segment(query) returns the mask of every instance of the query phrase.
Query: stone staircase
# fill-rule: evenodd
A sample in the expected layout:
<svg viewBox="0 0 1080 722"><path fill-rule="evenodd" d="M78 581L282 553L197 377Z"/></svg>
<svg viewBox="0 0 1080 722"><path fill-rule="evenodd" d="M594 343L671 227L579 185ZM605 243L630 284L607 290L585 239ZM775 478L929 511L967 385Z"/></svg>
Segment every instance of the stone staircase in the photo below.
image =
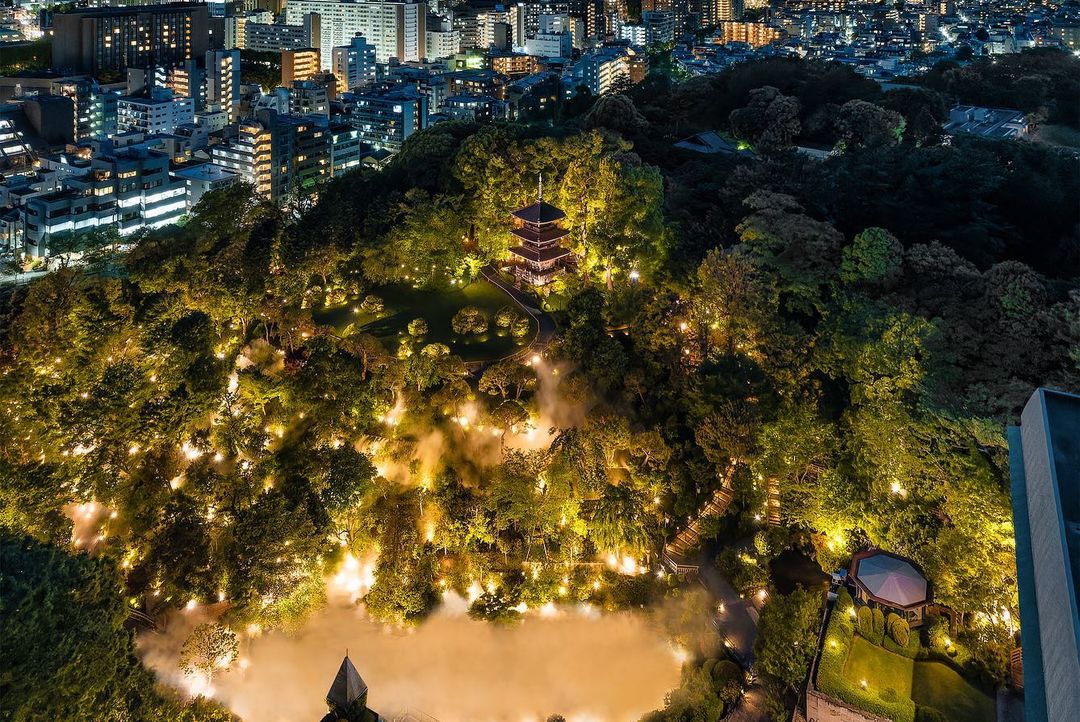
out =
<svg viewBox="0 0 1080 722"><path fill-rule="evenodd" d="M664 564L676 573L692 573L698 571L698 565L689 560L689 554L699 545L703 523L708 519L724 514L734 497L733 489L725 485L716 490L712 498L702 507L694 518L676 534L674 540L665 546L663 557Z"/></svg>

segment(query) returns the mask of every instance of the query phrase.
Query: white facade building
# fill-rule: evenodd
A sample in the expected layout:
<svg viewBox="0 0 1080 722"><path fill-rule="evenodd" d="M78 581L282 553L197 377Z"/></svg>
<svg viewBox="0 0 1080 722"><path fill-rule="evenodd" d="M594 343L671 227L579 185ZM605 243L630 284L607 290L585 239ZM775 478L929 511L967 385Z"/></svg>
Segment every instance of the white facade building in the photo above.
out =
<svg viewBox="0 0 1080 722"><path fill-rule="evenodd" d="M425 3L375 2L339 2L335 0L291 0L286 7L286 23L296 25L306 13L318 13L321 19L321 40L320 45L323 70L332 70L333 48L346 45L359 33L375 46L377 62L385 62L392 56L404 62L420 60L425 56L427 39L426 27L427 7Z"/></svg>
<svg viewBox="0 0 1080 722"><path fill-rule="evenodd" d="M194 122L194 99L189 97L175 97L168 93L155 92L149 97L122 96L118 101L118 132L123 133L133 131L147 134L172 133L178 125Z"/></svg>

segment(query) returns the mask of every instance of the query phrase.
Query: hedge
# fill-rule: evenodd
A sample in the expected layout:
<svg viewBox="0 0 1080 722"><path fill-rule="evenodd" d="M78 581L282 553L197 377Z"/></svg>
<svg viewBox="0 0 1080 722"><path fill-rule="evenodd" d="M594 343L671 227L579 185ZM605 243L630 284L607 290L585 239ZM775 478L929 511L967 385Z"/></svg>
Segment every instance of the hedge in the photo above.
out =
<svg viewBox="0 0 1080 722"><path fill-rule="evenodd" d="M816 685L823 692L857 708L901 722L915 722L915 703L910 699L898 699L894 701L886 701L876 694L867 692L845 677L843 671L850 650L853 634L843 620L844 615L832 613L826 635L826 639L819 662ZM864 607L858 611L861 620ZM836 646L831 645L835 640Z"/></svg>

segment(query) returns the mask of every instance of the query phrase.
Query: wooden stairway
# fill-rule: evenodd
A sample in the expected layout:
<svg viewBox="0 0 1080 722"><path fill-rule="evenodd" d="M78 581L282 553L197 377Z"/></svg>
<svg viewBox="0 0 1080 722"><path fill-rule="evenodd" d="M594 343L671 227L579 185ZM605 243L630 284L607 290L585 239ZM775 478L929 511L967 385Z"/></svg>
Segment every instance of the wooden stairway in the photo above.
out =
<svg viewBox="0 0 1080 722"><path fill-rule="evenodd" d="M767 483L767 522L770 527L775 527L780 525L780 494L779 481L775 478L770 477Z"/></svg>
<svg viewBox="0 0 1080 722"><path fill-rule="evenodd" d="M665 565L677 573L684 572L697 572L697 564L686 563L687 554L695 548L700 541L702 527L705 520L724 514L734 497L733 489L726 485L720 487L692 520L676 534L675 539L665 546L663 557Z"/></svg>

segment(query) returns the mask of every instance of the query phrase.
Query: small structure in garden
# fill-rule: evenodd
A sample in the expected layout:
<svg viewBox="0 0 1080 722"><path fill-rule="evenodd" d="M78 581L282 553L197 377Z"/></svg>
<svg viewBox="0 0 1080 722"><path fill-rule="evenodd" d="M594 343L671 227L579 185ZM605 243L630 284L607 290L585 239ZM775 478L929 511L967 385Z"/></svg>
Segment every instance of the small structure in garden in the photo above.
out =
<svg viewBox="0 0 1080 722"><path fill-rule="evenodd" d="M543 287L550 283L557 274L564 270L572 258L572 252L558 243L570 233L560 225L566 215L564 211L543 201L542 177L538 189L538 200L533 204L519 209L513 212L512 240L518 244L508 249L512 259L515 281L519 286L523 283L536 287Z"/></svg>
<svg viewBox="0 0 1080 722"><path fill-rule="evenodd" d="M321 722L377 722L381 717L367 707L368 686L361 677L347 654L345 655L326 697L329 712L322 718Z"/></svg>
<svg viewBox="0 0 1080 722"><path fill-rule="evenodd" d="M926 606L929 601L929 586L927 580L911 561L895 554L879 550L867 550L855 554L852 560L849 577L853 582L857 599L865 603L871 602L894 611L912 626L917 626L922 623Z"/></svg>

